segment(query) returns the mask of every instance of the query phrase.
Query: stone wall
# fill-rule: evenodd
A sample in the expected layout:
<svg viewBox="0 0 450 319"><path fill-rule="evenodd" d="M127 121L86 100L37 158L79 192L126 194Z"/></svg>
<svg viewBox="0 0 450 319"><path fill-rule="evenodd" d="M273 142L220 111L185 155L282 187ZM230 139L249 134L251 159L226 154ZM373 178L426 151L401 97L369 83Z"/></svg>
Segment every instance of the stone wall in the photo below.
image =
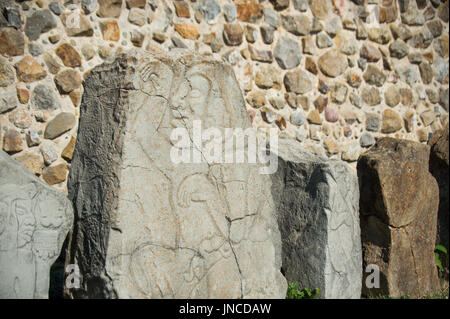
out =
<svg viewBox="0 0 450 319"><path fill-rule="evenodd" d="M298 140L313 152L354 163L362 151L373 144L377 136L389 136L427 142L430 134L448 122L448 0L352 0L260 0L195 0L170 1L156 0L51 0L22 1L0 0L0 147L29 168L34 173L55 187L65 190L66 177L75 143L83 81L89 70L121 51L135 47L141 47L155 52L180 47L227 61L232 65L246 100L246 107L255 129L264 136L269 127L279 127L283 134Z"/></svg>

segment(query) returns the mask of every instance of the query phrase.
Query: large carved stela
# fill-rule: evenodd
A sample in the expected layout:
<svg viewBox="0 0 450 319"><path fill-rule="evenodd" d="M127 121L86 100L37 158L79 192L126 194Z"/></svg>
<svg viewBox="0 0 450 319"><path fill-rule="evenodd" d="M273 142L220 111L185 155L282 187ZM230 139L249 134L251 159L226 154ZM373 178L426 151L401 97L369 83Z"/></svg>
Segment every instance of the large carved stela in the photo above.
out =
<svg viewBox="0 0 450 319"><path fill-rule="evenodd" d="M118 297L131 298L215 298L284 297L285 281L280 272L279 233L274 215L274 205L270 193L270 187L258 172L259 165L247 163L227 164L203 160L199 163L173 163L170 154L176 143L171 138L173 129L184 128L193 141L193 121L201 121L202 129L215 128L225 135L225 128L250 128L242 96L232 71L216 61L205 61L191 56L166 59L138 54L133 60L133 75L129 77L133 87L126 94L127 112L120 169L120 189L113 227L109 234L105 271ZM204 158L205 142L190 144Z"/></svg>

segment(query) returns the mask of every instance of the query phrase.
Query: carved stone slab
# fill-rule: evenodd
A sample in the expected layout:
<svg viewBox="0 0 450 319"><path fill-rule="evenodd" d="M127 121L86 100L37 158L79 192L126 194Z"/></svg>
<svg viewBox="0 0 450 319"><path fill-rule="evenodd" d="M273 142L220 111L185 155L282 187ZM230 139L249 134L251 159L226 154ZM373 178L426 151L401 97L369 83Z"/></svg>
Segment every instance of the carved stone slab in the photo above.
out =
<svg viewBox="0 0 450 319"><path fill-rule="evenodd" d="M175 128L186 128L192 139L193 120L202 120L202 128L250 128L243 99L232 69L219 62L189 55L176 51L164 56L157 56L145 51L132 51L118 56L114 62L96 67L87 78L81 106L79 132L68 182L69 196L75 207L75 226L67 254L69 263L77 263L81 271L81 287L66 292L70 297L79 298L284 298L287 287L286 281L281 274L281 239L276 221L274 204L270 192L270 177L258 174L258 165L211 163L176 164L171 160L170 153L173 143L169 137Z"/></svg>
<svg viewBox="0 0 450 319"><path fill-rule="evenodd" d="M282 237L283 272L289 282L297 282L301 288L319 288L321 298L339 299L340 298L361 298L362 258L359 216L359 192L357 176L344 161L325 159L311 154L302 149L297 142L281 139L279 143L279 169L273 176L272 192L278 208L278 221Z"/></svg>
<svg viewBox="0 0 450 319"><path fill-rule="evenodd" d="M73 222L73 210L70 202L63 193L53 189L41 181L24 167L4 152L0 150L0 298L10 299L14 298L48 298L50 268L59 255L64 241Z"/></svg>

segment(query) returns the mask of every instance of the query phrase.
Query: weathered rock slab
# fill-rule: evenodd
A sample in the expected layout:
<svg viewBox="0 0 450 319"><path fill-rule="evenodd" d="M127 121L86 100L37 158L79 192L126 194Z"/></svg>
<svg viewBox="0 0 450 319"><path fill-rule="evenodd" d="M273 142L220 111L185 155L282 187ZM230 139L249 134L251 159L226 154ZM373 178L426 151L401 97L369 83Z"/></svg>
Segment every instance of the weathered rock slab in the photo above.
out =
<svg viewBox="0 0 450 319"><path fill-rule="evenodd" d="M400 140L392 138L382 138L358 160L357 168L361 191L360 208L361 229L363 249L363 265L364 269L371 264L378 266L380 273L380 288L367 288L363 284L363 294L367 296L387 295L397 297L406 295L413 296L419 296L439 288L439 284L434 254L436 235L439 190L436 181L428 171L429 155L430 150L429 146L406 140Z"/></svg>
<svg viewBox="0 0 450 319"><path fill-rule="evenodd" d="M301 288L319 288L321 297L333 299L346 298L361 298L362 260L359 218L359 194L357 177L349 165L342 161L325 159L316 155L312 155L301 148L297 142L281 139L279 143L279 169L273 176L272 193L278 208L278 221L282 237L283 272L289 282L297 282Z"/></svg>
<svg viewBox="0 0 450 319"><path fill-rule="evenodd" d="M50 187L41 181L23 166L0 149L0 299L37 299L48 298L50 279L50 268L59 255L64 241L73 223L73 211L71 203L64 194Z"/></svg>
<svg viewBox="0 0 450 319"><path fill-rule="evenodd" d="M159 56L142 51L134 51L117 56L113 64L104 64L92 70L85 82L76 147L73 155L68 183L69 195L75 206L75 227L68 246L67 263L78 262L82 276L81 287L67 292L70 297L87 298L284 298L288 286L281 272L281 240L275 215L275 208L270 192L270 177L258 174L258 165L205 163L177 164L171 161L170 153L172 148L170 137L174 128L184 128L191 134L193 120L202 120L202 128L249 128L250 124L244 105L244 101L232 69L216 61L189 55L179 50L173 50L169 55Z"/></svg>
<svg viewBox="0 0 450 319"><path fill-rule="evenodd" d="M431 146L430 157L430 171L437 181L439 188L439 205L438 220L437 239L436 243L444 245L449 251L449 128L447 124L443 129L435 132L427 144ZM447 256L447 265L448 263L448 254Z"/></svg>

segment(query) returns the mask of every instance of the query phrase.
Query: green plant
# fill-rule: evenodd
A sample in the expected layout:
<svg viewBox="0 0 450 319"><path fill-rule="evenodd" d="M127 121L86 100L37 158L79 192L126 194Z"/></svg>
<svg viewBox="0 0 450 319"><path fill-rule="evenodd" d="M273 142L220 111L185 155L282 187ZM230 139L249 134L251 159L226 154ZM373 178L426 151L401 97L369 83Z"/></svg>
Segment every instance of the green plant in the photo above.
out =
<svg viewBox="0 0 450 319"><path fill-rule="evenodd" d="M438 268L439 274L439 276L442 276L444 269L443 264L442 266L442 261L441 259L442 255L444 256L448 254L447 250L443 245L437 244L439 245L436 245L434 250L435 254L435 258L436 264Z"/></svg>
<svg viewBox="0 0 450 319"><path fill-rule="evenodd" d="M319 292L318 288L313 289L305 288L299 291L299 287L297 283L289 283L287 292L286 297L286 299L318 299Z"/></svg>

